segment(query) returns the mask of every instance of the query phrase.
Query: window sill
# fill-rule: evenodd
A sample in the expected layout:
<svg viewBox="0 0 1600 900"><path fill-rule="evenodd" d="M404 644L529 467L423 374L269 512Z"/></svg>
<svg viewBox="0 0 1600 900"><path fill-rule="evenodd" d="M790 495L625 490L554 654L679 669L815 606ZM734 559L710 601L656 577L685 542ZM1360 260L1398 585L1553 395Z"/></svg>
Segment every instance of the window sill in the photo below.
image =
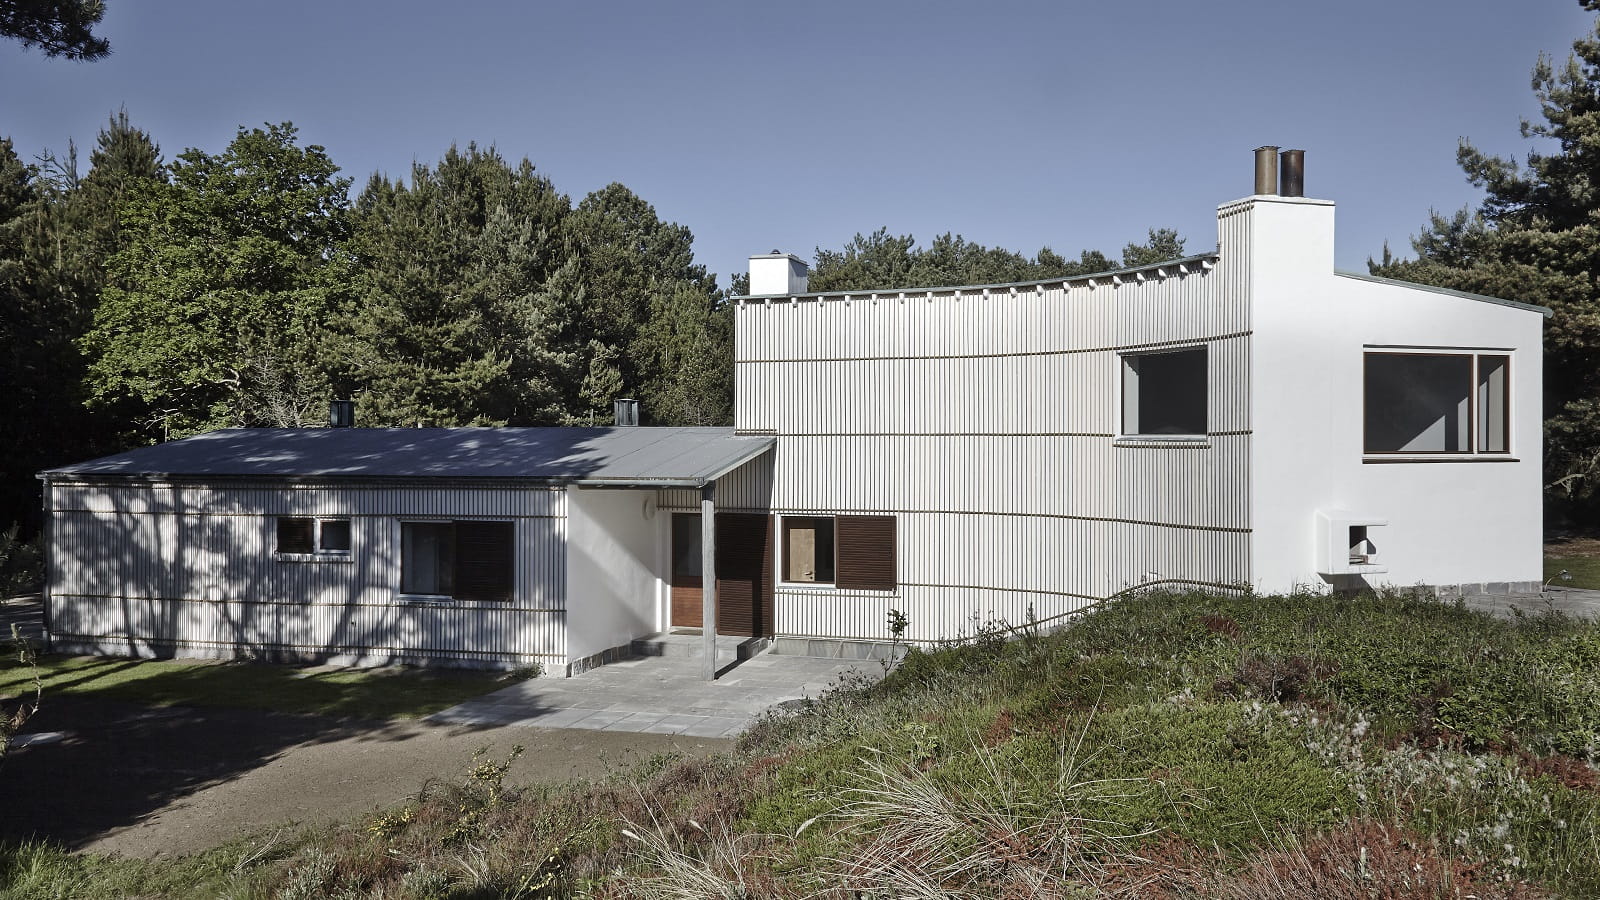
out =
<svg viewBox="0 0 1600 900"><path fill-rule="evenodd" d="M1454 463L1513 463L1522 462L1519 458L1506 454L1386 454L1379 455L1367 454L1362 457L1363 464Z"/></svg>
<svg viewBox="0 0 1600 900"><path fill-rule="evenodd" d="M1211 446L1209 435L1119 435L1114 440L1113 446L1142 447L1153 447L1174 446L1188 448L1207 448Z"/></svg>
<svg viewBox="0 0 1600 900"><path fill-rule="evenodd" d="M353 556L347 552L315 552L310 554L274 552L274 560L278 562L295 563L353 563Z"/></svg>
<svg viewBox="0 0 1600 900"><path fill-rule="evenodd" d="M400 605L431 606L454 606L458 604L455 598L447 595L397 594L394 601Z"/></svg>

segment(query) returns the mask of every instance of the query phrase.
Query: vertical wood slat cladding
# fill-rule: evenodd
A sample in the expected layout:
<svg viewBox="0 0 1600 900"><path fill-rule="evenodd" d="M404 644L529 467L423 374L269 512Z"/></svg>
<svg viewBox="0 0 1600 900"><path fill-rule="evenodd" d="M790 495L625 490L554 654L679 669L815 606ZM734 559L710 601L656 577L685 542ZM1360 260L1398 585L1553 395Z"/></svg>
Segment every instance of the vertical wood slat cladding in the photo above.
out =
<svg viewBox="0 0 1600 900"><path fill-rule="evenodd" d="M772 634L773 588L771 516L742 513L718 513L716 519L717 565L717 631L723 634L751 636ZM674 571L671 576L671 624L676 627L701 627L703 616L702 596L703 580L699 575L683 575Z"/></svg>
<svg viewBox="0 0 1600 900"><path fill-rule="evenodd" d="M249 656L320 658L366 664L434 660L470 665L512 666L539 660L548 666L565 662L566 493L543 488L250 486L147 484L56 484L49 486L51 561L49 592L53 637L62 645L94 652L222 657ZM511 599L440 604L396 602L400 583L400 520L422 517L463 522L493 521L513 531L516 550ZM352 549L347 557L286 560L276 557L276 520L280 515L349 519Z"/></svg>
<svg viewBox="0 0 1600 900"><path fill-rule="evenodd" d="M886 641L885 611L893 607L909 615L911 640L927 640L972 631L975 620L1057 616L1142 584L1180 581L1228 584L1249 583L1250 280L1237 227L1225 214L1219 222L1220 253L1210 263L1132 277L1000 288L868 293L738 303L736 310L736 425L778 435L770 496L773 513L848 516L892 513L897 518L897 585L885 592L854 588L844 572L834 589L779 585L775 628L782 634ZM1193 344L1207 347L1207 439L1180 446L1118 440L1122 352ZM850 542L840 533L841 569Z"/></svg>
<svg viewBox="0 0 1600 900"><path fill-rule="evenodd" d="M898 586L897 567L897 536L896 519L892 516L852 516L836 517L837 587L841 589L892 591Z"/></svg>

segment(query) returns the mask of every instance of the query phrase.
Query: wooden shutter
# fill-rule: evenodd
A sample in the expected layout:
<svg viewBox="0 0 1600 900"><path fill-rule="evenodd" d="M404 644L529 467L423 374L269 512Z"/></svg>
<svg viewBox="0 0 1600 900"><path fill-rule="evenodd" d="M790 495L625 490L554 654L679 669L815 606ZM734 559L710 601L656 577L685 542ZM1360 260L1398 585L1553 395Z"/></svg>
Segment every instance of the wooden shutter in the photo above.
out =
<svg viewBox="0 0 1600 900"><path fill-rule="evenodd" d="M301 517L278 517L277 522L277 553L310 554L315 552L315 524L313 519Z"/></svg>
<svg viewBox="0 0 1600 900"><path fill-rule="evenodd" d="M879 590L895 590L897 586L897 519L892 516L839 516L836 520L836 532L838 569L836 585L842 589Z"/></svg>
<svg viewBox="0 0 1600 900"><path fill-rule="evenodd" d="M454 525L455 537L455 571L453 595L456 599L479 601L510 601L514 591L514 522L497 522L456 521Z"/></svg>

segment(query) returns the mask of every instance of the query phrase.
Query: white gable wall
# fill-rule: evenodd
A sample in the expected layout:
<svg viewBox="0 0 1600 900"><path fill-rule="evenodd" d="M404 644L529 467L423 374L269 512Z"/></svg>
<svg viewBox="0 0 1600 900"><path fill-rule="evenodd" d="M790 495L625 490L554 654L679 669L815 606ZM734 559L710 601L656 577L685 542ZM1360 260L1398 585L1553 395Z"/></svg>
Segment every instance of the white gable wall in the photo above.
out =
<svg viewBox="0 0 1600 900"><path fill-rule="evenodd" d="M632 639L664 629L660 613L664 588L661 538L667 517L658 513L656 490L613 490L569 488L568 492L567 647L569 662L582 664L584 660L614 648L627 646Z"/></svg>
<svg viewBox="0 0 1600 900"><path fill-rule="evenodd" d="M1255 265L1251 284L1253 342L1251 536L1252 580L1258 590L1277 592L1300 586L1329 587L1315 564L1315 511L1340 509L1389 521L1370 532L1387 572L1362 575L1368 585L1406 586L1498 582L1537 582L1541 579L1542 317L1539 313L1428 291L1333 274L1334 207L1325 201L1259 197L1223 207L1224 222L1237 219ZM1474 459L1377 461L1363 454L1363 353L1370 345L1507 351L1511 354L1512 429L1510 462Z"/></svg>

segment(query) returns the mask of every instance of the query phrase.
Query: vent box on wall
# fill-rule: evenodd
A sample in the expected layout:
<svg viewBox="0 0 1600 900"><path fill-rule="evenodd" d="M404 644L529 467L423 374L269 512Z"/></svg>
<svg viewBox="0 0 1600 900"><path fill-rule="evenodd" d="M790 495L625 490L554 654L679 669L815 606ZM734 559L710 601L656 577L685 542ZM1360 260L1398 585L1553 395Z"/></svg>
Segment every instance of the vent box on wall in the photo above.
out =
<svg viewBox="0 0 1600 900"><path fill-rule="evenodd" d="M1316 572L1325 575L1353 575L1387 572L1380 553L1381 541L1372 530L1389 524L1386 519L1368 515L1361 515L1342 510L1317 510L1316 515Z"/></svg>

